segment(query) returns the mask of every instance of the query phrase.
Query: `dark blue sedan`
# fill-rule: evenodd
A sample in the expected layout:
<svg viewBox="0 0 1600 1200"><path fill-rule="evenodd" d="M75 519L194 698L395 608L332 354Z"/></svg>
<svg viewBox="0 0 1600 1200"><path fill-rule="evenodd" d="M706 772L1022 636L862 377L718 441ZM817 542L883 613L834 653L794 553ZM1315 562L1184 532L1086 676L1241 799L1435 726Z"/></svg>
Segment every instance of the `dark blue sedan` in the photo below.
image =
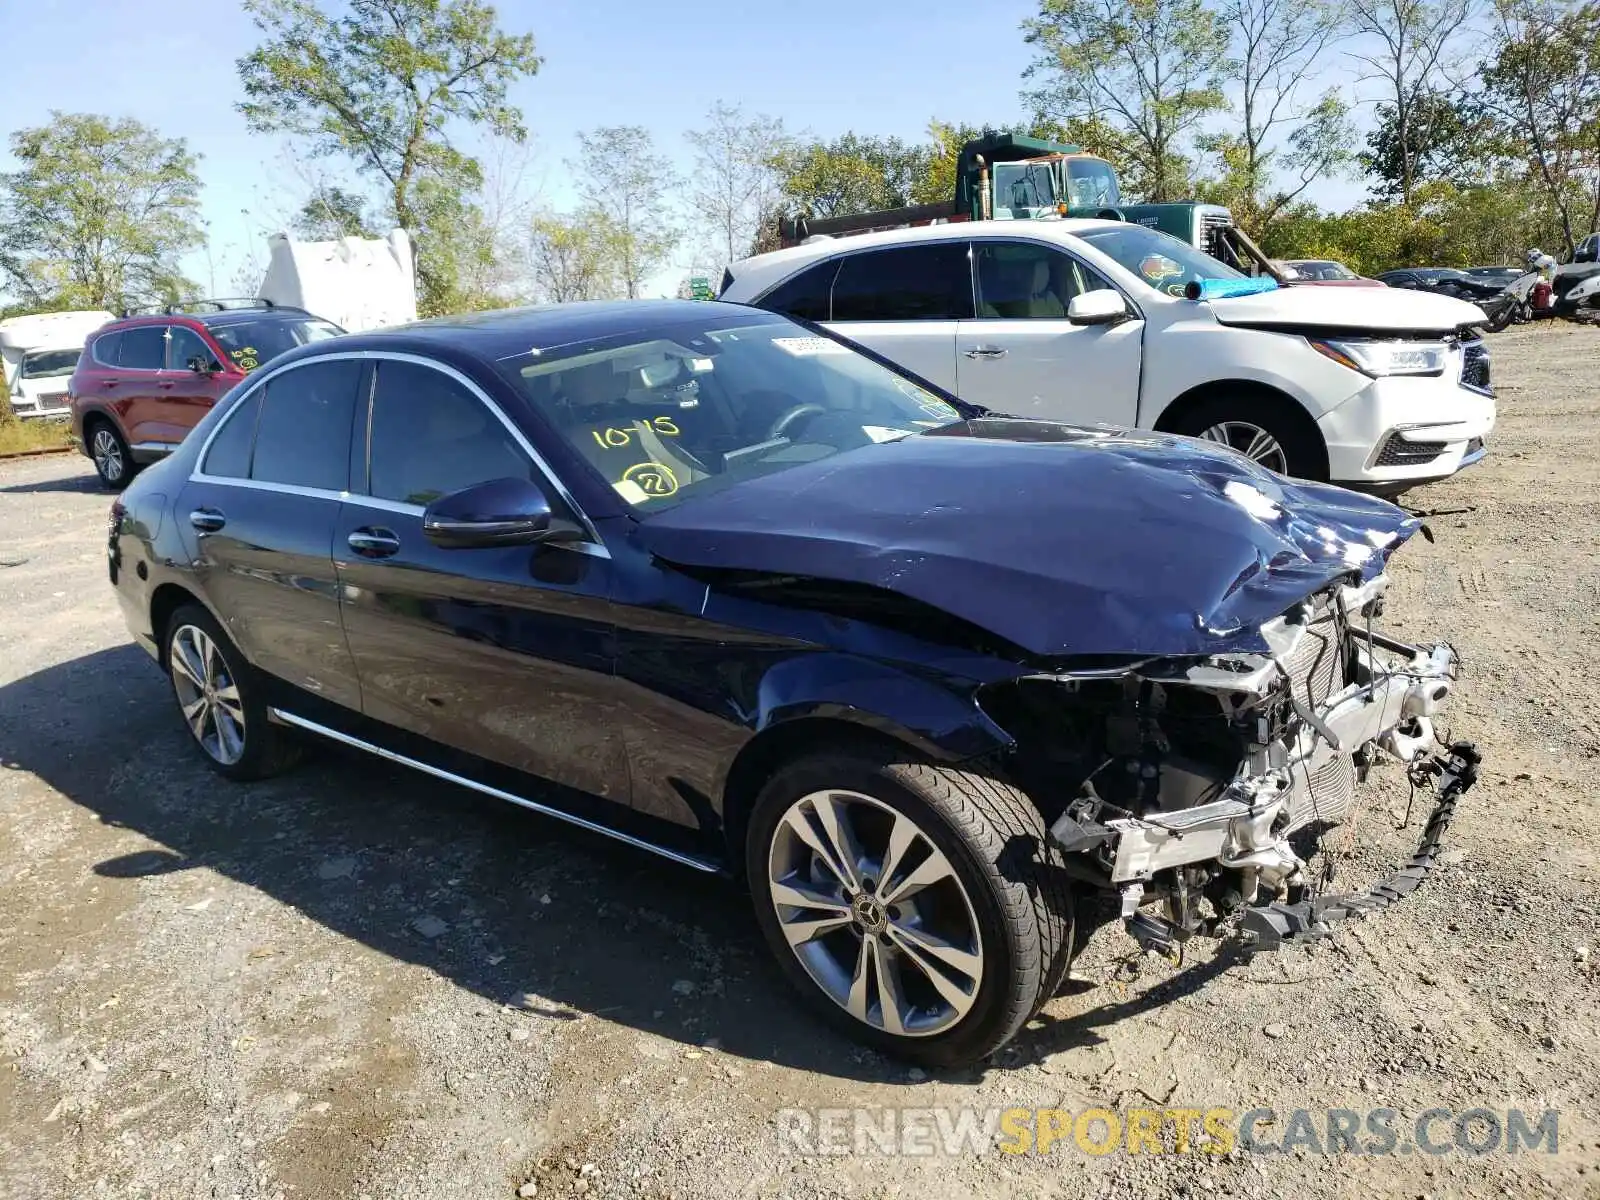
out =
<svg viewBox="0 0 1600 1200"><path fill-rule="evenodd" d="M462 317L329 340L282 355L225 396L172 455L137 478L112 509L109 571L131 630L168 674L180 713L209 762L230 780L255 780L292 765L308 737L333 740L750 885L759 924L788 976L832 1018L882 1049L934 1065L978 1061L1011 1038L1062 983L1072 955L1077 894L1102 890L1140 943L1158 950L1305 891L1318 835L1350 816L1357 780L1382 752L1416 766L1456 671L1449 647L1409 647L1374 632L1387 558L1417 524L1387 502L1274 476L1224 447L1161 435L1085 429L983 413L824 331L733 304L652 302L565 306Z"/></svg>

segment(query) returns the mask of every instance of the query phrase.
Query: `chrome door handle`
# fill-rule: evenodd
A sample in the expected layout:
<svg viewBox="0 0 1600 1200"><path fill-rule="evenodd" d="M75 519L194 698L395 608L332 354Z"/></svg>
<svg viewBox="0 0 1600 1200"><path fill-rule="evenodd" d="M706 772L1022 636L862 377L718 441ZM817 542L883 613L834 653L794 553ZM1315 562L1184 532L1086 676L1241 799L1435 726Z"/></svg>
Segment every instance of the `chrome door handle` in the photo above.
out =
<svg viewBox="0 0 1600 1200"><path fill-rule="evenodd" d="M966 357L973 359L996 359L1005 356L1007 349L989 346L978 346L964 352Z"/></svg>
<svg viewBox="0 0 1600 1200"><path fill-rule="evenodd" d="M215 532L220 530L227 524L224 514L217 510L201 508L190 511L189 518L191 525L199 532Z"/></svg>
<svg viewBox="0 0 1600 1200"><path fill-rule="evenodd" d="M380 558L392 556L400 550L400 540L392 531L384 528L364 527L349 533L347 541L351 549L363 557Z"/></svg>

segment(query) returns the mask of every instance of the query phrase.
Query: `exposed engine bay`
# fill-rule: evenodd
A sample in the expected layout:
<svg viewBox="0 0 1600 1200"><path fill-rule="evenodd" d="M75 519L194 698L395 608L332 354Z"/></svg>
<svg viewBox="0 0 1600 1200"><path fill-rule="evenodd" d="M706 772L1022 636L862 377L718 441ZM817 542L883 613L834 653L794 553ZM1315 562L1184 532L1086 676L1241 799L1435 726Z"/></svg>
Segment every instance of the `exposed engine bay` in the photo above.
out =
<svg viewBox="0 0 1600 1200"><path fill-rule="evenodd" d="M1356 586L1336 582L1260 628L1268 651L1183 659L1157 659L1029 676L982 690L983 709L1017 739L1010 772L1046 809L1054 841L1069 854L1077 878L1116 894L1122 921L1143 947L1169 955L1190 936L1238 933L1255 949L1325 932L1330 922L1381 906L1413 888L1427 872L1457 798L1476 778L1477 753L1464 742L1443 749L1434 720L1449 697L1460 666L1452 646L1410 646L1377 631L1388 577L1381 573ZM1356 813L1357 788L1382 759L1393 760L1439 796L1417 855L1399 875L1358 897L1326 895L1332 859L1315 871L1309 862Z"/></svg>

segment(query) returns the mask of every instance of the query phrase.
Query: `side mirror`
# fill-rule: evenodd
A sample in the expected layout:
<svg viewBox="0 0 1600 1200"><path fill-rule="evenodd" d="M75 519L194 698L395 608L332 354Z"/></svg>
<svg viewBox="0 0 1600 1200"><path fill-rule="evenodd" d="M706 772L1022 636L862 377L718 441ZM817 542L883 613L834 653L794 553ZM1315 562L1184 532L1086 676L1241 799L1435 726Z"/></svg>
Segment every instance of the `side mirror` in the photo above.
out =
<svg viewBox="0 0 1600 1200"><path fill-rule="evenodd" d="M222 365L214 360L208 361L200 355L193 355L187 361L187 366L194 374L208 376L218 373L222 370Z"/></svg>
<svg viewBox="0 0 1600 1200"><path fill-rule="evenodd" d="M1579 246L1573 254L1572 259L1574 263L1592 262L1596 260L1596 256L1594 248L1589 246Z"/></svg>
<svg viewBox="0 0 1600 1200"><path fill-rule="evenodd" d="M423 516L423 533L434 544L449 550L577 540L583 531L570 521L555 517L547 497L537 485L526 479L504 478L477 484L439 498L426 507Z"/></svg>
<svg viewBox="0 0 1600 1200"><path fill-rule="evenodd" d="M1126 301L1122 294L1112 289L1097 289L1074 296L1069 302L1067 316L1070 323L1081 326L1108 325L1118 323L1129 318L1129 313Z"/></svg>

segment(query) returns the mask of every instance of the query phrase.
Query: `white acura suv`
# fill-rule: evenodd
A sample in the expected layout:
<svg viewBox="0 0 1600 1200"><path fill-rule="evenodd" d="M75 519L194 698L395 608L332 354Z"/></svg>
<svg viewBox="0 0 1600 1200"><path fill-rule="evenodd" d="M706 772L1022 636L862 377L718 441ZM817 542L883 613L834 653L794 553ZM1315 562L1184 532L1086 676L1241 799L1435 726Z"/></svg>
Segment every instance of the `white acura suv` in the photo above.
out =
<svg viewBox="0 0 1600 1200"><path fill-rule="evenodd" d="M1281 473L1389 492L1450 475L1481 458L1496 416L1488 351L1475 328L1485 320L1482 310L1464 301L1399 289L1309 284L1284 287L1249 279L1180 240L1135 224L1096 220L956 222L835 239L823 238L733 264L724 275L718 297L818 322L969 401L1003 414L1161 430L1220 441Z"/></svg>

